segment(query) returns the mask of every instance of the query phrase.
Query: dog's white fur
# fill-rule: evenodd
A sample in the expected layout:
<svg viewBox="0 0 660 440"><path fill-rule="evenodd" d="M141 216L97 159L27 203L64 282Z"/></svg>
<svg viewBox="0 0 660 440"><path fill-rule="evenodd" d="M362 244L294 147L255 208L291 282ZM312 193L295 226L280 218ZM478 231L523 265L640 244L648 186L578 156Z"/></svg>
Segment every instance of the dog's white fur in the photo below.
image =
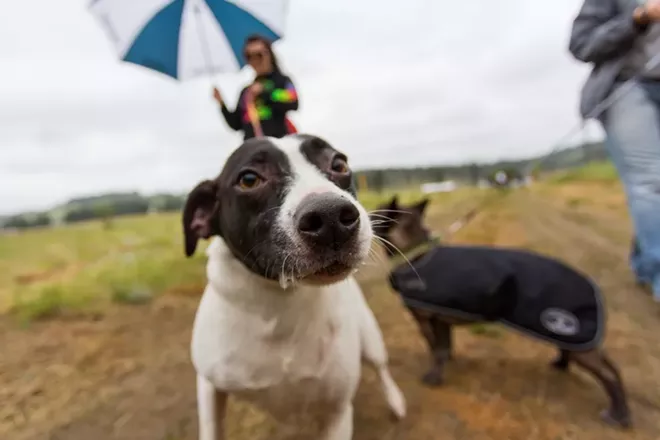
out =
<svg viewBox="0 0 660 440"><path fill-rule="evenodd" d="M323 286L313 286L295 282L290 288L262 278L251 272L233 256L221 238L214 238L207 249L207 284L196 315L192 341L192 360L197 372L198 400L200 440L224 439L224 412L228 393L252 402L282 422L295 426L317 427L316 440L350 440L353 432L353 412L352 401L360 379L361 357L378 371L387 404L397 417L402 418L406 412L405 399L389 373L387 353L380 329L353 276L335 284ZM290 215L306 195L313 191L332 191L352 201L360 212L360 238L363 257L367 256L372 234L367 213L355 199L327 180L315 167L308 163L299 151L299 139L270 140L288 155L295 176L278 217L279 229L295 242L296 236Z"/></svg>

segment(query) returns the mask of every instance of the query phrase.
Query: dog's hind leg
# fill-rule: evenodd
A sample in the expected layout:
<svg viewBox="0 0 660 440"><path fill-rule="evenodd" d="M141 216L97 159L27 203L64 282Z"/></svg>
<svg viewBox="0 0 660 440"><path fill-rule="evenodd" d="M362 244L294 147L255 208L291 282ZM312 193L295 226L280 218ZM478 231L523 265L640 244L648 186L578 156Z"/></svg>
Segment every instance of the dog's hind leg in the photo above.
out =
<svg viewBox="0 0 660 440"><path fill-rule="evenodd" d="M560 350L559 354L556 359L552 361L551 366L556 369L562 371L567 371L569 367L570 363L570 355L568 351L564 350Z"/></svg>
<svg viewBox="0 0 660 440"><path fill-rule="evenodd" d="M362 304L360 308L359 325L361 352L362 358L375 369L380 379L382 389L389 408L397 419L401 419L405 417L406 413L406 402L402 392L392 377L388 368L388 356L381 330L374 316L365 299L360 295Z"/></svg>
<svg viewBox="0 0 660 440"><path fill-rule="evenodd" d="M453 338L452 325L438 317L434 317L431 322L432 324L436 342L436 349L434 352L434 357L437 362L445 362L448 360L452 359L453 353Z"/></svg>
<svg viewBox="0 0 660 440"><path fill-rule="evenodd" d="M423 375L422 380L426 385L436 387L442 385L444 378L444 363L451 357L452 343L451 325L443 321L430 312L410 308L409 309L416 321L428 345L432 360L431 368Z"/></svg>
<svg viewBox="0 0 660 440"><path fill-rule="evenodd" d="M631 418L626 395L622 379L618 370L610 360L601 352L597 350L592 350L585 352L570 352L570 358L578 365L593 375L602 385L608 395L610 402L610 408L601 414L605 422L627 428L632 425Z"/></svg>
<svg viewBox="0 0 660 440"><path fill-rule="evenodd" d="M213 384L203 377L199 375L197 377L197 398L198 404L199 440L225 440L224 429L224 422L227 399L227 394L216 390Z"/></svg>

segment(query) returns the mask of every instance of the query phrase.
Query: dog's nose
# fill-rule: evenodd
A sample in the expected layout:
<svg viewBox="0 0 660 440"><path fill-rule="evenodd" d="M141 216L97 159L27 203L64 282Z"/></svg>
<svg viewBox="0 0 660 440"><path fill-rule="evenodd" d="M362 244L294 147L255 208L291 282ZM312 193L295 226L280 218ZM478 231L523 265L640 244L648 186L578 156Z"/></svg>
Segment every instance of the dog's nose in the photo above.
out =
<svg viewBox="0 0 660 440"><path fill-rule="evenodd" d="M303 199L295 215L296 224L299 232L302 237L314 244L338 248L350 240L356 234L359 224L359 212L355 205L348 200L336 194L328 192L320 194L312 194Z"/></svg>

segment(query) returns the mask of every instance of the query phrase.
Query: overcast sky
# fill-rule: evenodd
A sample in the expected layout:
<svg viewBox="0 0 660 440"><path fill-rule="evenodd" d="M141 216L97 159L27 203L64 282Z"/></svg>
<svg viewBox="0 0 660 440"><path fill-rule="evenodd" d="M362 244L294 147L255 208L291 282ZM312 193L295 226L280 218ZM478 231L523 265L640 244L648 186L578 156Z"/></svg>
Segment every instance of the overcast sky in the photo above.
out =
<svg viewBox="0 0 660 440"><path fill-rule="evenodd" d="M301 100L300 110L292 117L300 130L321 135L348 154L353 167L425 165L526 156L543 152L578 122L577 99L588 68L572 60L566 49L572 20L581 3L575 0L532 1L512 0L451 2L442 0L291 0L286 39L275 46L284 68L294 78ZM217 175L226 156L240 144L240 136L227 128L210 96L211 78L182 83L117 60L114 49L81 0L6 1L0 19L0 214L48 207L74 196L113 190L186 191L201 179ZM214 78L232 107L241 85L250 78L250 71Z"/></svg>

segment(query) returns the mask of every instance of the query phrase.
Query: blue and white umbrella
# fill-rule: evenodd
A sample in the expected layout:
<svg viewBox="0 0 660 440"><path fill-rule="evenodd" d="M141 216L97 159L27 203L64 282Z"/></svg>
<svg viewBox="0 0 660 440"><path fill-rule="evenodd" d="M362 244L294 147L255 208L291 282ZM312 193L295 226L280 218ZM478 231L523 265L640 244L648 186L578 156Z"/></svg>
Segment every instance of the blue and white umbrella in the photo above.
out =
<svg viewBox="0 0 660 440"><path fill-rule="evenodd" d="M112 41L120 57L124 61L143 66L180 80L188 79L199 76L240 70L246 64L241 53L245 40L250 34L258 34L275 41L283 37L287 5L287 0L93 0L90 6L91 12L99 21Z"/></svg>

